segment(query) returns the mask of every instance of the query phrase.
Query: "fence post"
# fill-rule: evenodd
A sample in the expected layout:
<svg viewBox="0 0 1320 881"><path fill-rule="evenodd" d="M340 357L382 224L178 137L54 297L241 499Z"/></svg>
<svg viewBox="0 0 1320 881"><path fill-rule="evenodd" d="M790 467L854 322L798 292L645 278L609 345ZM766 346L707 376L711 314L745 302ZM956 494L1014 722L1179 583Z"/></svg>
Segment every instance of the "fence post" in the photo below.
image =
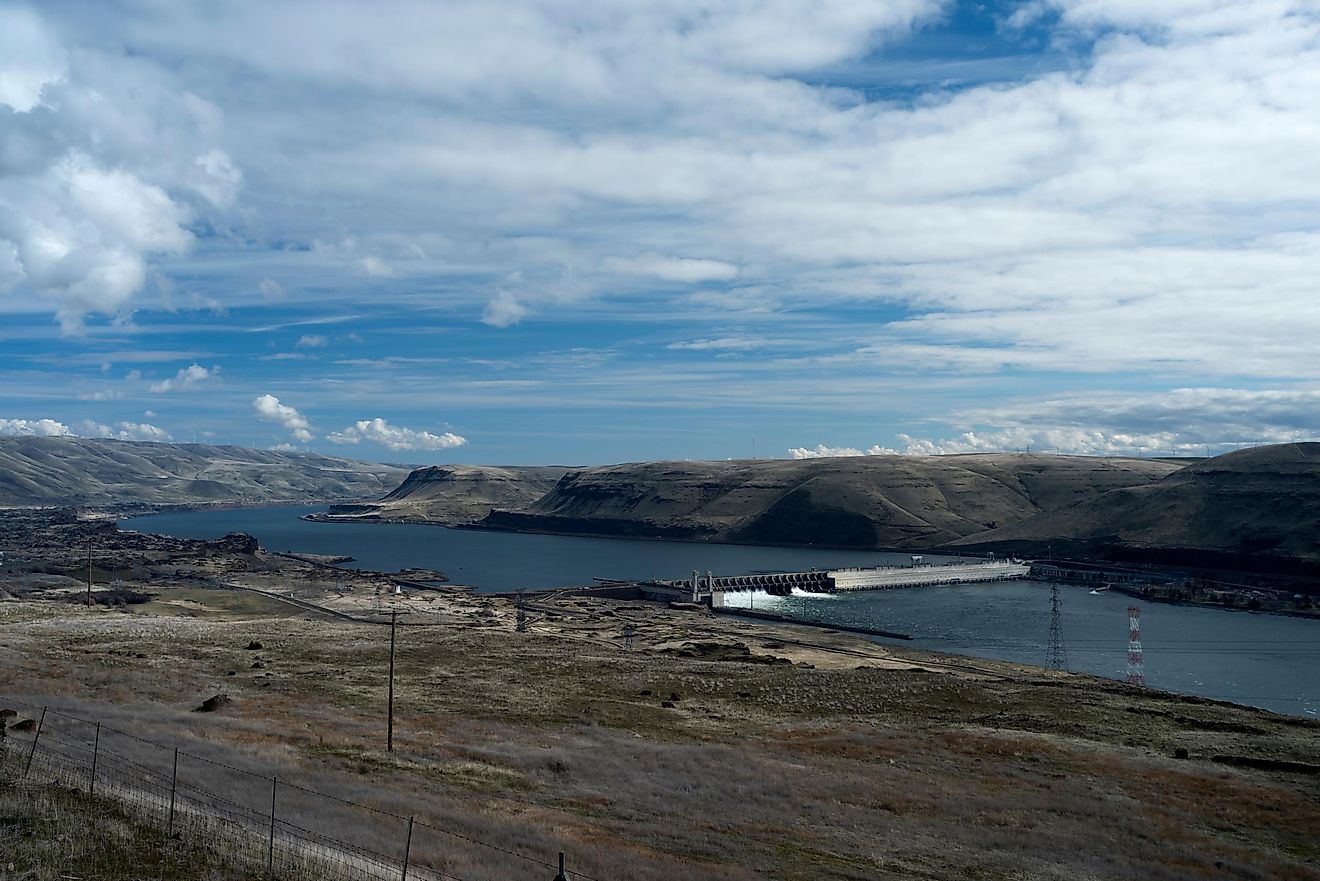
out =
<svg viewBox="0 0 1320 881"><path fill-rule="evenodd" d="M43 707L41 716L36 729L23 776L26 778L30 772L38 742L40 736L44 725L44 720L47 708Z"/></svg>
<svg viewBox="0 0 1320 881"><path fill-rule="evenodd" d="M409 868L410 856L411 842L415 817L410 816L408 825L401 881L407 881Z"/></svg>
<svg viewBox="0 0 1320 881"><path fill-rule="evenodd" d="M174 750L172 780L170 797L169 818L167 830L167 834L172 834L175 815L179 752L177 746Z"/></svg>
<svg viewBox="0 0 1320 881"><path fill-rule="evenodd" d="M553 881L568 881L565 871L565 856L564 852L559 852L559 869L558 873Z"/></svg>
<svg viewBox="0 0 1320 881"><path fill-rule="evenodd" d="M269 876L273 874L273 855L275 834L276 814L276 794L278 782L277 776L272 776L271 814L269 836L267 874Z"/></svg>
<svg viewBox="0 0 1320 881"><path fill-rule="evenodd" d="M96 776L99 753L99 736L101 724L98 720L95 727L94 745L89 784L89 794L94 794L95 790Z"/></svg>

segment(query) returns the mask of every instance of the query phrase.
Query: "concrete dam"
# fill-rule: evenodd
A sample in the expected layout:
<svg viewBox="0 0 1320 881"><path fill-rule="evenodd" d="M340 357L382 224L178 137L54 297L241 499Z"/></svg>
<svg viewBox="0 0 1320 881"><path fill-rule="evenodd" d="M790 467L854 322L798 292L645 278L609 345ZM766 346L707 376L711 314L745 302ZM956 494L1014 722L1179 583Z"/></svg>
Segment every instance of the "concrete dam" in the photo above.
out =
<svg viewBox="0 0 1320 881"><path fill-rule="evenodd" d="M795 589L806 592L827 593L997 581L1024 578L1030 574L1030 564L1013 559L939 564L925 564L915 555L911 566L890 566L734 576L720 576L694 571L691 580L662 582L657 584L686 594L695 602L710 599L713 605L719 605L723 593L761 590L773 595L788 596Z"/></svg>

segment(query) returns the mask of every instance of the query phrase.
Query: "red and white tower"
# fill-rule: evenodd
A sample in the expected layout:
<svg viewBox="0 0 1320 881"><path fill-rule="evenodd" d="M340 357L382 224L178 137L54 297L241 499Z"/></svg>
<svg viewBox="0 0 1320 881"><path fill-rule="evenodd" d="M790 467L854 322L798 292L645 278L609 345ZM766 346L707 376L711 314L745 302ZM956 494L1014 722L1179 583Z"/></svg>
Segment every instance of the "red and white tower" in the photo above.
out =
<svg viewBox="0 0 1320 881"><path fill-rule="evenodd" d="M1129 643L1128 650L1127 683L1143 686L1145 685L1144 673L1144 661L1140 630L1140 610L1136 607L1128 607L1129 623Z"/></svg>

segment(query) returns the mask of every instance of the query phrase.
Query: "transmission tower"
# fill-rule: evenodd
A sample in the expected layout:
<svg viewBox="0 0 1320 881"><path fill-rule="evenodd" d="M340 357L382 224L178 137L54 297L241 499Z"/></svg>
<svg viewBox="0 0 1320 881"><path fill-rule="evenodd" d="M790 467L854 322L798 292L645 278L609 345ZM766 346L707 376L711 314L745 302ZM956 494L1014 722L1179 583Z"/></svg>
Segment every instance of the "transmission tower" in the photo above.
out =
<svg viewBox="0 0 1320 881"><path fill-rule="evenodd" d="M1068 666L1068 658L1062 635L1060 598L1059 587L1057 583L1051 583L1051 613L1047 663L1048 669L1059 670L1066 670Z"/></svg>
<svg viewBox="0 0 1320 881"><path fill-rule="evenodd" d="M1136 607L1129 607L1128 611L1130 632L1129 637L1127 683L1141 686L1145 686L1144 669L1144 661L1140 630L1140 610Z"/></svg>

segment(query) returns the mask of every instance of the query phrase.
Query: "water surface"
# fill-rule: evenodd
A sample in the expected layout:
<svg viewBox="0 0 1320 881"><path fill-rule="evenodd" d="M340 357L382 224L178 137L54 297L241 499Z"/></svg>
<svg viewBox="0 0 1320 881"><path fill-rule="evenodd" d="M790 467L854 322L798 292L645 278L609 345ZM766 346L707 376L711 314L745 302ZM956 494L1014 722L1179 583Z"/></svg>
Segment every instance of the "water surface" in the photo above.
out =
<svg viewBox="0 0 1320 881"><path fill-rule="evenodd" d="M453 581L489 591L585 585L595 576L626 579L686 578L693 568L728 575L907 562L907 554L741 546L470 531L408 524L326 524L299 520L302 514L321 509L311 506L207 511L157 515L124 521L123 528L200 539L216 538L232 531L250 532L269 550L351 555L361 568L386 571L415 566L441 570ZM1090 588L1062 584L1062 632L1070 669L1122 680L1126 674L1129 605L1140 607L1148 684L1154 687L1253 705L1285 713L1320 716L1320 621L1208 608L1149 603L1113 592L1091 593ZM770 596L764 593L726 595L729 602L835 624L850 624L913 634L915 648L1044 665L1049 636L1049 583L1020 581L825 595Z"/></svg>

